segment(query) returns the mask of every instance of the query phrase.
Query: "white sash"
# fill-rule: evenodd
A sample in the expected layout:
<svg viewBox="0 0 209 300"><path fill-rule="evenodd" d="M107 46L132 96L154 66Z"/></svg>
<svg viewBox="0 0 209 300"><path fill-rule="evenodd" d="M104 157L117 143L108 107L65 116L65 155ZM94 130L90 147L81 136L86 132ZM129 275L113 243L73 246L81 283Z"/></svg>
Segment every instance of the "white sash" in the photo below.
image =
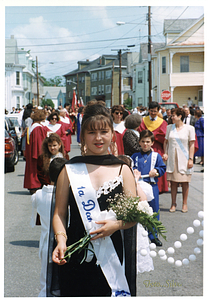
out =
<svg viewBox="0 0 209 300"><path fill-rule="evenodd" d="M89 233L99 228L95 221L102 220L109 218L107 210L101 212L96 196L96 192L91 183L85 163L77 163L75 164L70 164L66 165L66 169L74 196L85 228L88 234ZM105 237L92 241L93 246L95 254L97 258L97 264L99 264L105 276L112 291L112 296L130 296L130 292L128 284L124 273L124 269L120 262L110 237Z"/></svg>
<svg viewBox="0 0 209 300"><path fill-rule="evenodd" d="M186 158L188 161L189 159L189 154L187 150L185 148L180 139L178 135L178 132L177 132L175 124L174 125L173 123L172 128L174 135L175 139ZM193 167L189 169L187 169L187 173L185 174L192 174L193 170Z"/></svg>
<svg viewBox="0 0 209 300"><path fill-rule="evenodd" d="M156 152L152 152L151 155L151 159L150 172L153 168L154 169L156 162L158 153ZM155 181L154 177L150 177L150 181L152 182L156 182Z"/></svg>

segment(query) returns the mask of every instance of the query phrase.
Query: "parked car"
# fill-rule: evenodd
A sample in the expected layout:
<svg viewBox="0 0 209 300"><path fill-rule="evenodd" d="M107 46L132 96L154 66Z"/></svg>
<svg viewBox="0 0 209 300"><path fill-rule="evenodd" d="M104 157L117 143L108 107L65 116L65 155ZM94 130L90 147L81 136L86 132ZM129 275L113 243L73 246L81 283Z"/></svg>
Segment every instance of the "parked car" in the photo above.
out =
<svg viewBox="0 0 209 300"><path fill-rule="evenodd" d="M17 165L18 159L18 152L16 146L16 144L14 140L7 131L6 129L5 132L5 172L14 172L15 168L16 163Z"/></svg>
<svg viewBox="0 0 209 300"><path fill-rule="evenodd" d="M7 115L5 117L5 128L7 131L11 136L14 140L16 144L16 148L18 149L18 152L21 148L21 134L19 134L17 129L15 127L13 123Z"/></svg>
<svg viewBox="0 0 209 300"><path fill-rule="evenodd" d="M162 107L165 107L166 109L167 111L167 109L178 108L179 107L178 103L174 102L161 102L158 104Z"/></svg>

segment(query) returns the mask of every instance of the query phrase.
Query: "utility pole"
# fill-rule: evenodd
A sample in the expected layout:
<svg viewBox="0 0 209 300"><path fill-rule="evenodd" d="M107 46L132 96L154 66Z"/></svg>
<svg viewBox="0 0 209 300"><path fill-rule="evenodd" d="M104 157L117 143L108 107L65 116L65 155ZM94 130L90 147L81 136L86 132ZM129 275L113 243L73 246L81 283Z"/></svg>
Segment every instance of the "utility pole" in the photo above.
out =
<svg viewBox="0 0 209 300"><path fill-rule="evenodd" d="M151 56L151 8L152 7L148 6L148 61L149 77L149 103L153 102L152 101L152 73Z"/></svg>
<svg viewBox="0 0 209 300"><path fill-rule="evenodd" d="M121 73L121 59L122 61L121 56L121 48L118 52L119 64L119 105L121 105L121 78L122 80L121 76L122 78Z"/></svg>
<svg viewBox="0 0 209 300"><path fill-rule="evenodd" d="M112 73L111 88L111 108L113 105L113 99L114 85L113 86L114 82L114 60L113 62L112 69Z"/></svg>
<svg viewBox="0 0 209 300"><path fill-rule="evenodd" d="M38 59L36 55L36 70L37 84L37 106L39 106L39 84L38 69Z"/></svg>

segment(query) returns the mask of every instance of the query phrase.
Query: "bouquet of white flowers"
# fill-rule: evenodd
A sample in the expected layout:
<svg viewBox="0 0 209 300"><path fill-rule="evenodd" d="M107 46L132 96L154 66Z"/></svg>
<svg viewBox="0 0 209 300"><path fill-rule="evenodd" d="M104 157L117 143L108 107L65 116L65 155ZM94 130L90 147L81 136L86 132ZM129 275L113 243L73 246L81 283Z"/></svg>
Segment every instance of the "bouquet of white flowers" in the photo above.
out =
<svg viewBox="0 0 209 300"><path fill-rule="evenodd" d="M147 230L152 232L153 236L155 236L155 232L160 235L166 240L166 236L163 234L167 232L166 231L166 230L162 223L157 218L159 212L154 214L152 209L149 205L147 201L140 201L140 197L128 197L123 194L116 194L114 198L115 199L109 198L108 200L110 203L110 208L114 211L116 215L118 220L121 220L125 222L123 223L132 222L136 222L141 224Z"/></svg>
<svg viewBox="0 0 209 300"><path fill-rule="evenodd" d="M155 232L160 235L166 240L166 236L163 234L167 231L163 225L157 218L158 213L153 213L152 209L149 205L147 201L140 201L140 197L128 197L123 194L116 194L114 199L110 198L106 201L110 202L108 210L113 211L112 214L114 213L117 220L121 220L125 223L130 222L134 222L139 223L147 230L152 232L153 236L155 236ZM72 245L68 246L65 255L64 259L66 259L68 263L73 253L77 252L77 250L79 254L84 249L84 256L81 263L83 263L87 256L88 251L93 252L93 248L89 248L89 244L91 244L91 234L87 234L78 241Z"/></svg>

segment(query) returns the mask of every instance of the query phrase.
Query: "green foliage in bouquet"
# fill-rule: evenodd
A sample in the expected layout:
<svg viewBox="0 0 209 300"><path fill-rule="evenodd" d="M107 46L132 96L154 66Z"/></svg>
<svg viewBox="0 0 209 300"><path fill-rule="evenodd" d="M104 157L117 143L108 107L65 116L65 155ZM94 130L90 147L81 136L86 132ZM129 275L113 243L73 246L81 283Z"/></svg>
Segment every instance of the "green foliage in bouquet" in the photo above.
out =
<svg viewBox="0 0 209 300"><path fill-rule="evenodd" d="M166 235L165 237L166 230L164 226L161 221L158 220L157 217L159 215L159 211L154 213L152 209L149 205L147 201L140 201L139 197L128 197L123 194L116 194L114 198L114 199L109 198L108 200L110 203L109 208L113 210L114 211L116 215L118 220L121 220L125 222L123 223L131 222L135 222L139 223L146 229L151 232L155 238L155 233L162 236L166 241Z"/></svg>

